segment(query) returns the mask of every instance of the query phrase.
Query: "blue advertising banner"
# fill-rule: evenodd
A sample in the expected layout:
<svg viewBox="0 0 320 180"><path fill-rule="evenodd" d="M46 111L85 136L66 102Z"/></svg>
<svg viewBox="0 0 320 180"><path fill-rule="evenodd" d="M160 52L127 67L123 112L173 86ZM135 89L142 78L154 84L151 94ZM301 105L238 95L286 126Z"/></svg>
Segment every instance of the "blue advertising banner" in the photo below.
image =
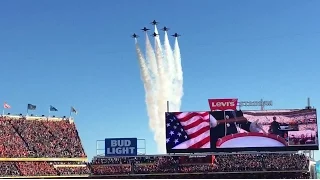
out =
<svg viewBox="0 0 320 180"><path fill-rule="evenodd" d="M137 138L107 138L109 139L105 139L105 156L136 156L137 154Z"/></svg>

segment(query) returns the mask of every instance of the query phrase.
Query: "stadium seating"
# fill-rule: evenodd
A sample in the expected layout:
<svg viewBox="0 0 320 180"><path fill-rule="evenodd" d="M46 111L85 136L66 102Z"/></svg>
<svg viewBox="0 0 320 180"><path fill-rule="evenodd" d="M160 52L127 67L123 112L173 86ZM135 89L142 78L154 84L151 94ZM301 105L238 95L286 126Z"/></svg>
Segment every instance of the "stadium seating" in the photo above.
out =
<svg viewBox="0 0 320 180"><path fill-rule="evenodd" d="M170 174L156 175L148 175L120 176L103 176L104 179L129 179L127 178L134 179L310 179L310 175L309 173L293 172L287 172L289 173L284 172L278 173L273 172L271 173L239 173L221 174L223 173L217 174L208 174L204 173L200 174L174 174L168 175ZM90 177L93 178L102 178L98 176L97 176L95 177Z"/></svg>
<svg viewBox="0 0 320 180"><path fill-rule="evenodd" d="M71 162L52 162L42 161L38 162L30 161L24 161L22 162L0 162L0 177L5 177L28 176L64 176L85 175L89 175L91 172L87 164L78 162L77 163Z"/></svg>
<svg viewBox="0 0 320 180"><path fill-rule="evenodd" d="M30 177L51 176L62 176L89 175L91 172L88 166L80 159L86 159L86 155L82 146L75 124L67 119L61 119L53 118L49 119L44 117L33 117L30 119L20 116L0 116L0 177L9 177L26 176ZM76 158L81 160L66 161L66 158Z"/></svg>
<svg viewBox="0 0 320 180"><path fill-rule="evenodd" d="M296 163L306 158L302 155L274 155L230 155L216 156L216 164L193 162L197 159L204 159L196 157L189 161L187 160L177 161L166 167L159 168L158 162L166 163L175 158L171 157L154 158L155 161L141 161L135 167L133 172L130 164L102 164L100 163L91 165L94 175L101 175L105 178L115 178L111 175L115 175L119 178L128 178L128 175L133 174L137 174L134 176L130 176L130 178L140 179L143 178L205 178L245 178L243 179L251 178L286 178L301 179L310 178L310 174L307 171L307 165L304 163ZM0 162L0 177L31 176L67 176L89 174L90 170L87 166L71 167L54 167L54 165L79 165L79 163L69 162ZM236 158L240 161L249 158L254 161L247 160L252 163L252 165L236 164L232 158ZM263 158L263 163L267 164L263 166L258 164L256 169L252 167L252 166L257 158L263 156L267 156ZM290 160L294 160L290 164L286 165ZM222 172L232 172L231 174L227 173L219 174ZM226 162L223 164L219 164L219 162ZM266 172L262 173L264 171L271 171L270 173ZM176 162L179 166L174 166ZM254 173L254 171L259 171L259 173ZM265 169L261 169L261 167L266 167ZM300 172L292 172L294 171L302 171ZM210 172L214 173L216 174L210 174ZM241 165L246 165L242 167Z"/></svg>
<svg viewBox="0 0 320 180"><path fill-rule="evenodd" d="M20 176L20 171L19 171L17 166L16 166L15 162L0 162L0 177L5 177L16 176Z"/></svg>
<svg viewBox="0 0 320 180"><path fill-rule="evenodd" d="M187 156L149 156L136 158L95 158L91 164L92 171L93 175L114 175L121 176L130 174L139 175L137 174L144 175L143 178L145 178L149 175L155 175L159 176L160 174L164 176L177 173L181 175L188 174L202 174L213 173L213 177L218 176L215 174L224 173L231 173L244 174L243 177L247 179L246 173L257 173L259 178L268 177L290 177L294 176L284 172L296 172L295 178L310 176L307 172L309 167L309 160L304 154L281 154L277 153L271 154L267 153L265 154L233 154L217 155L213 156L211 155L199 157ZM272 174L267 172L273 172ZM137 176L141 178L143 176Z"/></svg>
<svg viewBox="0 0 320 180"><path fill-rule="evenodd" d="M71 175L87 175L91 173L89 168L86 166L82 166L80 167L60 167L56 168L57 171L59 175L65 176L68 175L68 176Z"/></svg>
<svg viewBox="0 0 320 180"><path fill-rule="evenodd" d="M35 177L82 177L91 175L90 178L129 178L163 178L270 178L310 178L309 166L309 159L302 154L281 154L277 153L251 154L236 154L189 156L188 155L156 156L118 157L106 158L108 157L95 157L91 163L86 163L79 160L68 161L66 158L77 159L86 158L75 124L69 120L35 119L30 120L23 117L18 117L2 116L0 119L0 177L16 177L20 176ZM33 158L39 158L34 161Z"/></svg>

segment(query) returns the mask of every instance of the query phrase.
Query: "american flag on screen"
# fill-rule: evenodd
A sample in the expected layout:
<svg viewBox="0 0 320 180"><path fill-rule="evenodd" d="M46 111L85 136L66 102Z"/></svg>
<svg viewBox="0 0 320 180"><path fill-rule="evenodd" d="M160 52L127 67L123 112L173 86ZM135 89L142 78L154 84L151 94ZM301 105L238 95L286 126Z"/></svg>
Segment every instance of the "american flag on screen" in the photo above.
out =
<svg viewBox="0 0 320 180"><path fill-rule="evenodd" d="M209 116L209 112L177 112L173 113L169 112L171 113L166 113L166 144L168 149L189 149L206 148L210 148L210 131Z"/></svg>

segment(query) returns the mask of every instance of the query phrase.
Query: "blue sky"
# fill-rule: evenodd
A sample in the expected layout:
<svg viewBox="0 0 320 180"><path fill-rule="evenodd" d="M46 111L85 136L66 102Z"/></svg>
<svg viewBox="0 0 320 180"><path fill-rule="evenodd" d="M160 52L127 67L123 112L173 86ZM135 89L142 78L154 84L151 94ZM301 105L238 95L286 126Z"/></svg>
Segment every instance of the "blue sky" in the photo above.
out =
<svg viewBox="0 0 320 180"><path fill-rule="evenodd" d="M320 41L320 1L312 0L305 1L297 0L267 0L263 1L251 0L234 0L222 1L204 0L200 1L108 0L67 0L44 1L36 0L1 0L0 5L0 76L2 80L0 91L0 101L6 101L12 106L11 113L26 113L26 104L31 103L37 105L37 110L34 114L48 114L49 104L59 109L56 115L69 115L70 105L75 106L79 112L75 120L87 153L90 158L95 155L96 144L95 140L116 137L135 137L147 139L147 153L151 154L156 153L156 145L153 140L153 135L149 129L144 97L144 92L135 52L134 41L130 36L133 32L143 34L138 30L144 26L152 27L149 22L155 19L182 35L179 42L181 50L184 75L184 93L182 111L208 110L207 98L237 97L241 100L256 100L261 98L274 101L274 108L298 108L306 106L306 97L310 97L314 106L319 107L320 74L319 69L320 53L319 49Z"/></svg>

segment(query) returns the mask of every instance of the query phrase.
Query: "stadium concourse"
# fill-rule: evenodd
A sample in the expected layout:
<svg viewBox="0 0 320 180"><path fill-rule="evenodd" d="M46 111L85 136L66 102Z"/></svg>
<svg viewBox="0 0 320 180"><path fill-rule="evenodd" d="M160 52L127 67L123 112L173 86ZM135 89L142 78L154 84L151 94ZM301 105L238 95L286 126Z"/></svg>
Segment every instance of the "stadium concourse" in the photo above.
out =
<svg viewBox="0 0 320 180"><path fill-rule="evenodd" d="M48 177L63 178L71 177L74 178L296 178L310 178L314 177L314 170L310 158L304 154L298 153L271 153L241 154L193 155L159 155L155 156L141 155L133 157L105 157L97 156L89 164L85 153L73 119L65 118L24 116L20 115L4 115L0 117L0 174L1 178L44 178Z"/></svg>

